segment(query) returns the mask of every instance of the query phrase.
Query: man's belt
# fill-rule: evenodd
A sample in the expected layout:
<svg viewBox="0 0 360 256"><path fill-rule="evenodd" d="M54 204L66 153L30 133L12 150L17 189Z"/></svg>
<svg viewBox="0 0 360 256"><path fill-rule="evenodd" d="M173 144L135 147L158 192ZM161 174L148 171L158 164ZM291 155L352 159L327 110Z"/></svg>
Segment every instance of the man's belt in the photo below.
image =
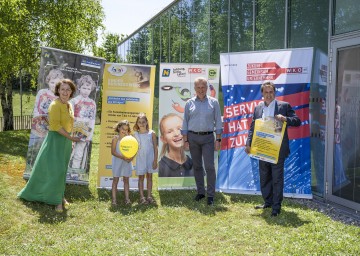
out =
<svg viewBox="0 0 360 256"><path fill-rule="evenodd" d="M202 132L188 131L191 133L198 135L208 135L213 133L213 131Z"/></svg>

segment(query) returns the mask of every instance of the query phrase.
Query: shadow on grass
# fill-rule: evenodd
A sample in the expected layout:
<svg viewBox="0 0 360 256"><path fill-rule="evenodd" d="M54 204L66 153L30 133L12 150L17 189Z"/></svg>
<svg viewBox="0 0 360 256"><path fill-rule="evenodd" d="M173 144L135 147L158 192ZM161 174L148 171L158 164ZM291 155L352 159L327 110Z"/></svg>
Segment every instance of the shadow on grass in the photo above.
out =
<svg viewBox="0 0 360 256"><path fill-rule="evenodd" d="M112 205L111 202L112 201L111 190L101 188L97 189L99 201L108 202L109 206L109 211L114 213L117 212L122 214L123 215L130 215L139 212L145 212L151 209L155 209L159 208L157 202L149 204L140 204L139 201L140 200L139 193L138 191L130 191L129 196L131 203L130 205L125 204L125 200L124 193L122 190L118 190L117 197L117 205ZM146 196L146 191L145 194Z"/></svg>
<svg viewBox="0 0 360 256"><path fill-rule="evenodd" d="M0 132L0 154L7 154L9 155L21 157L25 159L27 154L29 139L30 130L21 130L19 131L8 131Z"/></svg>
<svg viewBox="0 0 360 256"><path fill-rule="evenodd" d="M206 197L198 202L193 199L196 195L196 190L160 190L159 193L160 201L162 206L171 207L185 207L190 210L197 211L205 215L216 215L216 212L221 212L228 211L228 208L226 206L227 202L222 193L216 193L215 198L214 205L208 207Z"/></svg>
<svg viewBox="0 0 360 256"><path fill-rule="evenodd" d="M42 223L54 224L66 221L68 217L66 207L65 207L63 212L55 212L55 206L39 202L30 202L20 199L26 207L31 209L39 214L39 222ZM93 197L89 190L88 186L70 184L66 184L65 197L69 203L73 203L77 201L83 202L93 198Z"/></svg>
<svg viewBox="0 0 360 256"><path fill-rule="evenodd" d="M285 198L282 204L283 206L281 212L281 214L275 217L271 217L272 208L265 209L261 209L257 210L255 208L253 216L258 217L262 217L270 225L279 225L291 227L299 227L310 222L306 221L299 218L297 213L290 211L285 210L284 208L299 208L297 204L292 203L288 198ZM254 206L258 205L263 204L263 200L261 195L251 195L229 194L231 203L241 203L250 204Z"/></svg>
<svg viewBox="0 0 360 256"><path fill-rule="evenodd" d="M39 223L54 224L55 224L67 221L67 211L65 208L63 212L56 212L55 210L55 206L53 205L48 205L44 203L36 202L30 202L23 200L20 199L26 207L30 208L33 211L38 213L39 215L39 220L38 218Z"/></svg>
<svg viewBox="0 0 360 256"><path fill-rule="evenodd" d="M271 209L257 210L260 213L252 215L261 217L270 225L276 225L293 228L297 228L306 224L310 223L309 221L305 221L299 218L297 213L291 211L287 211L282 208L281 212L278 216L274 217L271 216Z"/></svg>
<svg viewBox="0 0 360 256"><path fill-rule="evenodd" d="M224 193L229 196L231 203L244 203L249 204L258 205L263 203L263 199L262 199L261 195L250 195L238 194L234 194Z"/></svg>
<svg viewBox="0 0 360 256"><path fill-rule="evenodd" d="M94 199L94 197L89 189L88 185L66 184L65 194L65 198L71 203L76 201L80 201L82 202L87 201L91 199Z"/></svg>

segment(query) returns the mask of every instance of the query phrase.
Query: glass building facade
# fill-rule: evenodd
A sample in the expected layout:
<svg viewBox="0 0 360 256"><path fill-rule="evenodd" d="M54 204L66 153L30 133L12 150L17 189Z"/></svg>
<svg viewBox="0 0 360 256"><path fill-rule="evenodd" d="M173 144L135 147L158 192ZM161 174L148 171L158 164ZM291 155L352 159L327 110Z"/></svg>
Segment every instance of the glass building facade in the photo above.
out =
<svg viewBox="0 0 360 256"><path fill-rule="evenodd" d="M356 42L342 48L341 42L360 39L360 8L357 0L179 0L173 2L118 45L119 60L123 63L152 64L158 67L160 63L192 63L219 64L220 53L311 47L329 57L329 65L321 68L322 75L328 80L324 86L312 82L309 103L310 111L312 174L312 189L314 194L360 210L360 135L356 139L350 140L346 124L336 125L345 120L339 121L345 110L349 111L354 104L360 109L360 51ZM339 188L338 175L339 163L336 159L340 154L344 183ZM157 109L158 105L155 98L154 111L154 124L158 123ZM360 121L353 124L353 132L360 134ZM356 99L344 99L346 90L348 95L351 86L351 93ZM340 146L352 151L350 158L344 150L338 151ZM352 77L354 82L348 83L350 68L353 72ZM345 117L359 119L359 114ZM335 138L340 136L347 139L339 141ZM155 96L159 95L156 87ZM157 73L156 86L159 78ZM350 55L353 59L349 62ZM338 65L342 65L340 70Z"/></svg>

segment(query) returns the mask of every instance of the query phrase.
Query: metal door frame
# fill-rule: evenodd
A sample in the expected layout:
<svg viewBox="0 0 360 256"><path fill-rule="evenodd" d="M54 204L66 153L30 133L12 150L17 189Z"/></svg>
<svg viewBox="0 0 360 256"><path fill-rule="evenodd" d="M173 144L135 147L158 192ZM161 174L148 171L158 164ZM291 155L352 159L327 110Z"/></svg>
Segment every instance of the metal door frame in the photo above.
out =
<svg viewBox="0 0 360 256"><path fill-rule="evenodd" d="M344 49L358 47L360 48L360 31L358 32L354 32L332 37L330 40L329 65L330 70L328 87L327 102L327 117L326 121L327 131L326 137L325 174L325 199L334 202L352 209L360 211L360 204L334 195L332 190L333 186L333 180L334 156L333 158L334 150L334 125L335 103L336 92L337 72L338 55L338 51Z"/></svg>

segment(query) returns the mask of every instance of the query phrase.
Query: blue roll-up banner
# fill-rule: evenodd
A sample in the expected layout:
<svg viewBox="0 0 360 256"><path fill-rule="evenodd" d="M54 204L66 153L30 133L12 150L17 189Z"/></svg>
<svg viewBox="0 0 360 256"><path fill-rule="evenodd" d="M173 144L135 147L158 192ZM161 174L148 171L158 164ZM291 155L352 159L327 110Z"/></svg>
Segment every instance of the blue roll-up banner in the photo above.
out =
<svg viewBox="0 0 360 256"><path fill-rule="evenodd" d="M270 51L235 53L225 53L220 55L222 89L224 101L224 107L223 124L224 128L219 161L217 185L217 190L231 193L260 194L258 160L251 158L245 153L244 149L254 109L262 100L262 95L260 90L261 84L265 81L273 81L276 87L276 99L289 102L302 122L301 127L289 127L288 131L291 155L285 160L284 196L302 198L312 198L311 182L310 140L309 117L309 98L314 48L309 48Z"/></svg>

